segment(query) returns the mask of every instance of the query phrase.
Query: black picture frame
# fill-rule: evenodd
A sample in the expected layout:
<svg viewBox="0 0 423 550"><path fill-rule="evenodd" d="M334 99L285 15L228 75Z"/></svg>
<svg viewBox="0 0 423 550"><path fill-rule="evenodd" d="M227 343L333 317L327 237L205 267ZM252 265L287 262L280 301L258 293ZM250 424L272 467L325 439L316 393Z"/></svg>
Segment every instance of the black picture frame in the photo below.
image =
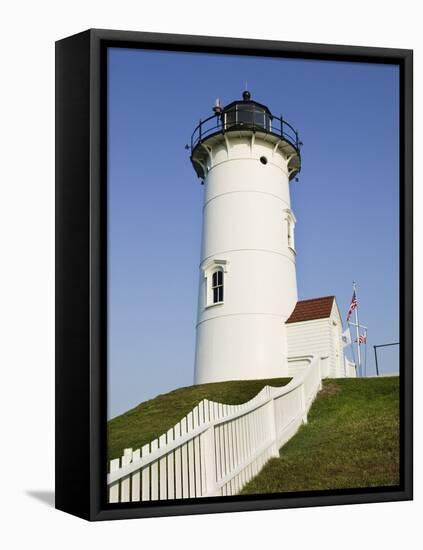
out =
<svg viewBox="0 0 423 550"><path fill-rule="evenodd" d="M412 50L317 44L92 29L56 42L56 508L88 520L100 520L316 506L408 500L412 499L412 348L413 344L412 307L412 177L413 155L412 110L413 55ZM292 58L397 64L400 70L400 340L400 386L401 482L398 487L295 493L241 497L219 497L173 501L111 505L106 502L106 381L107 277L106 273L107 235L106 184L107 172L106 50L109 46L119 47Z"/></svg>

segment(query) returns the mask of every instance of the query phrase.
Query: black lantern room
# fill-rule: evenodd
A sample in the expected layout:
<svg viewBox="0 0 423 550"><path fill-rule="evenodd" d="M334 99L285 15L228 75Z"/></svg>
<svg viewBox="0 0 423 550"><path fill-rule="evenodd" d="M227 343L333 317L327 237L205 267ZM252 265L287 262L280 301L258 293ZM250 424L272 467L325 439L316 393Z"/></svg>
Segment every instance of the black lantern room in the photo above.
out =
<svg viewBox="0 0 423 550"><path fill-rule="evenodd" d="M252 129L263 129L267 131L271 131L272 114L266 106L252 100L250 92L244 91L242 101L235 101L227 105L223 110L221 114L221 122L223 127L228 130L231 129L241 129L245 127Z"/></svg>

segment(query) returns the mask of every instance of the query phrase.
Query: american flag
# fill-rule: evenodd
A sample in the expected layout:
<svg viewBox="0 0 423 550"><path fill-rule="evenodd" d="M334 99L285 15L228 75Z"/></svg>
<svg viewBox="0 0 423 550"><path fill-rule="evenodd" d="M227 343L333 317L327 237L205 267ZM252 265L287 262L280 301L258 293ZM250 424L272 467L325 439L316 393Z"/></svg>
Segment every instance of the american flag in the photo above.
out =
<svg viewBox="0 0 423 550"><path fill-rule="evenodd" d="M351 302L347 316L347 320L348 322L350 318L352 313L357 307L358 303L355 290L354 290Z"/></svg>
<svg viewBox="0 0 423 550"><path fill-rule="evenodd" d="M365 344L367 341L367 337L364 335L360 335L358 341L359 344ZM357 342L357 340L354 341Z"/></svg>

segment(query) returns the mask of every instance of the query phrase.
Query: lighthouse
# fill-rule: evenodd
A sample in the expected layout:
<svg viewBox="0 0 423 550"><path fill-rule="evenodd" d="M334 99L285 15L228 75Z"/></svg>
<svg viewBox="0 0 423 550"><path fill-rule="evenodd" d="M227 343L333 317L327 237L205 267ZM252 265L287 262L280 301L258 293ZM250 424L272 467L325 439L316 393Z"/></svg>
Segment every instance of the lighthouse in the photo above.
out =
<svg viewBox="0 0 423 550"><path fill-rule="evenodd" d="M297 131L281 116L274 115L267 106L252 99L250 92L244 91L242 98L222 107L217 99L212 115L198 124L191 138L191 162L204 187L203 220L196 333L195 383L280 377L288 375L286 322L297 304L295 229L296 219L290 202L290 182L301 169L300 143Z"/></svg>

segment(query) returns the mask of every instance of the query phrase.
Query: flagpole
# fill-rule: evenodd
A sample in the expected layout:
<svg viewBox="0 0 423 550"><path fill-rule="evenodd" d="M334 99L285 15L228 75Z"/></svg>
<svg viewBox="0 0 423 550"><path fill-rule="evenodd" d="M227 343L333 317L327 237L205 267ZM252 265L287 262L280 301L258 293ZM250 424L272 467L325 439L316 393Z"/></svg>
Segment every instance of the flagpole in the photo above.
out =
<svg viewBox="0 0 423 550"><path fill-rule="evenodd" d="M359 325L358 304L358 299L356 285L355 281L353 281L353 291L355 295L357 301L357 305L355 308L356 339L357 347L358 370L360 378L362 376L361 361L361 354L359 338Z"/></svg>
<svg viewBox="0 0 423 550"><path fill-rule="evenodd" d="M356 369L356 373L358 377L358 366L356 362L355 356L353 342L351 338L351 342L350 345L353 358L354 363L355 363L357 368ZM351 324L351 323L348 322L348 327L350 328ZM350 334L351 334L351 330L350 330Z"/></svg>
<svg viewBox="0 0 423 550"><path fill-rule="evenodd" d="M364 371L365 377L367 377L367 327L365 330L365 343L364 341L365 349L365 357L364 366L365 364Z"/></svg>

